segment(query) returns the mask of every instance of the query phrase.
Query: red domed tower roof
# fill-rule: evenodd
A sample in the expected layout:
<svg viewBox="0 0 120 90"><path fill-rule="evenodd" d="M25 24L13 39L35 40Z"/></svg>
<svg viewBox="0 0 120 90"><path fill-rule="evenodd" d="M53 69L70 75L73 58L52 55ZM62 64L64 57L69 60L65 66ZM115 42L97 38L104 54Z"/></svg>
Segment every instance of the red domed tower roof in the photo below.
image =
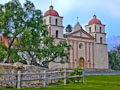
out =
<svg viewBox="0 0 120 90"><path fill-rule="evenodd" d="M96 18L96 15L93 15L93 19L89 21L88 25L95 24L100 24L101 25L102 24L100 20Z"/></svg>
<svg viewBox="0 0 120 90"><path fill-rule="evenodd" d="M51 4L50 8L51 9L47 11L44 15L45 16L51 15L55 16L59 16L58 12L55 10L53 10L53 6Z"/></svg>

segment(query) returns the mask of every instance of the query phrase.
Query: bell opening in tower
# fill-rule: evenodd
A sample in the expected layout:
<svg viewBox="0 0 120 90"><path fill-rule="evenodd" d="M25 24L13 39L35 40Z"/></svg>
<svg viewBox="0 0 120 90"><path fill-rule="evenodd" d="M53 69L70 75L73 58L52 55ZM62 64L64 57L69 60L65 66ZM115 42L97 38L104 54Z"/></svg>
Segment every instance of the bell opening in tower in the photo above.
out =
<svg viewBox="0 0 120 90"><path fill-rule="evenodd" d="M58 38L58 31L56 31L56 38Z"/></svg>

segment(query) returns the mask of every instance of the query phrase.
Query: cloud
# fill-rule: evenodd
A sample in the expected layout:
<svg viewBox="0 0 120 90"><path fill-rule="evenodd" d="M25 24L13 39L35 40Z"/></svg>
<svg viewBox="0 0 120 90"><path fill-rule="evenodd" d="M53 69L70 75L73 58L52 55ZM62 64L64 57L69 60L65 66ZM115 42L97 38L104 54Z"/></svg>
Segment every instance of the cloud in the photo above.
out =
<svg viewBox="0 0 120 90"><path fill-rule="evenodd" d="M51 2L52 1L53 5L54 5L56 10L59 11L60 14L63 15L69 14L73 12L74 11L80 13L80 12L91 13L96 12L103 13L107 16L111 17L112 18L119 18L120 20L120 11L119 13L120 7L120 0L35 0L31 0L35 5L36 7L40 9L44 12L49 9L49 6ZM0 0L0 4L1 2L2 4L11 0ZM20 0L20 2L25 2L25 0Z"/></svg>
<svg viewBox="0 0 120 90"><path fill-rule="evenodd" d="M119 9L120 11L120 4L119 6L120 0L53 0L53 3L55 7L58 11L62 13L62 15L64 15L68 13L72 13L72 11L75 11L79 13L80 12L84 12L88 13L93 12L91 13L96 12L97 12L105 14L105 15L110 17L113 18L119 18L120 20L120 14Z"/></svg>

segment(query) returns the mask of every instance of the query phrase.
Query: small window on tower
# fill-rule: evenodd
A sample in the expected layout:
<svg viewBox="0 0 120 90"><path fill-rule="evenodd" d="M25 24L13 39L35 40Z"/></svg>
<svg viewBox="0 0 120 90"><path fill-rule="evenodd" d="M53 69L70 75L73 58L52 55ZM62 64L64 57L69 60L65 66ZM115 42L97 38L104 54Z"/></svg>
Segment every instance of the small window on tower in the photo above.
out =
<svg viewBox="0 0 120 90"><path fill-rule="evenodd" d="M102 39L104 38L100 37L100 42L102 45Z"/></svg>
<svg viewBox="0 0 120 90"><path fill-rule="evenodd" d="M55 20L55 25L58 25L58 19Z"/></svg>
<svg viewBox="0 0 120 90"><path fill-rule="evenodd" d="M46 19L44 19L44 24L46 24Z"/></svg>
<svg viewBox="0 0 120 90"><path fill-rule="evenodd" d="M56 38L58 38L58 31L56 31Z"/></svg>
<svg viewBox="0 0 120 90"><path fill-rule="evenodd" d="M101 26L100 29L100 34L102 31L101 30Z"/></svg>
<svg viewBox="0 0 120 90"><path fill-rule="evenodd" d="M91 33L91 27L89 27L89 33Z"/></svg>

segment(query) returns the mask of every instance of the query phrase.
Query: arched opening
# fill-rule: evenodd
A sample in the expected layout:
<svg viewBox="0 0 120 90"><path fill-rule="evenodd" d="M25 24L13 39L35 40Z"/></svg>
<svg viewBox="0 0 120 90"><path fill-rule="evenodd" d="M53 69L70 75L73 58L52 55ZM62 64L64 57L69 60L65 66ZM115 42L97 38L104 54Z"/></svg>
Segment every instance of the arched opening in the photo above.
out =
<svg viewBox="0 0 120 90"><path fill-rule="evenodd" d="M80 50L81 49L83 44L81 42L79 45Z"/></svg>
<svg viewBox="0 0 120 90"><path fill-rule="evenodd" d="M58 19L55 20L55 25L58 25Z"/></svg>
<svg viewBox="0 0 120 90"><path fill-rule="evenodd" d="M101 26L100 29L100 34L102 31L101 30Z"/></svg>
<svg viewBox="0 0 120 90"><path fill-rule="evenodd" d="M100 42L102 45L103 41L102 39L104 38L100 37Z"/></svg>
<svg viewBox="0 0 120 90"><path fill-rule="evenodd" d="M79 65L81 69L82 67L82 70L85 66L85 61L83 57L82 56L79 60Z"/></svg>
<svg viewBox="0 0 120 90"><path fill-rule="evenodd" d="M89 27L89 33L91 33L91 27Z"/></svg>
<svg viewBox="0 0 120 90"><path fill-rule="evenodd" d="M58 38L58 31L56 31L56 38Z"/></svg>

